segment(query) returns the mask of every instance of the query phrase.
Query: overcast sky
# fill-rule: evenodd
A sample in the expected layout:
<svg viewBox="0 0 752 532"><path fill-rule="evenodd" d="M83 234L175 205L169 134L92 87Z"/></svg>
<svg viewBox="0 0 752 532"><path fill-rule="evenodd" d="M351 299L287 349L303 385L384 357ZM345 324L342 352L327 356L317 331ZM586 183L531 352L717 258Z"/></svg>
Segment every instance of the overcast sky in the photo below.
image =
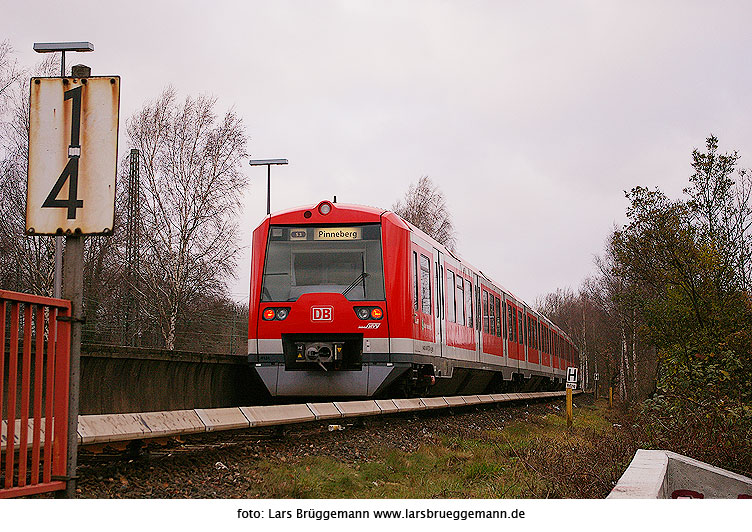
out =
<svg viewBox="0 0 752 532"><path fill-rule="evenodd" d="M429 175L446 196L457 229L460 254L528 302L559 287L575 287L593 271L593 256L600 253L613 224L624 223L624 190L637 185L657 186L678 197L690 174L691 152L712 133L719 137L722 151L740 150L742 166L752 167L752 2L564 2L378 1L168 2L135 0L117 3L38 0L34 2L5 2L0 15L0 40L8 39L28 66L42 58L31 50L34 42L91 41L96 52L68 55L67 64L87 63L96 75L121 75L121 122L170 83L183 95L215 94L220 111L233 107L246 123L252 158L288 158L290 165L272 169L272 211L329 199L388 208L422 175ZM229 284L235 300L248 298L250 234L266 213L266 169L243 166L250 181L240 222L244 249L236 280ZM126 153L126 139L121 137L120 154Z"/></svg>

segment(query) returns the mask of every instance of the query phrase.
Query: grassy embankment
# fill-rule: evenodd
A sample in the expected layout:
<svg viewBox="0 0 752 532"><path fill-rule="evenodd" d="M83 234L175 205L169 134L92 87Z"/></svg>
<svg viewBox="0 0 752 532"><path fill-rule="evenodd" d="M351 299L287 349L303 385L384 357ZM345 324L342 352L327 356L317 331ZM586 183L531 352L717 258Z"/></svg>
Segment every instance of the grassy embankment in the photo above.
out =
<svg viewBox="0 0 752 532"><path fill-rule="evenodd" d="M355 462L342 461L330 456L311 456L284 460L263 460L254 464L249 474L262 481L247 493L247 497L282 498L541 498L552 497L575 498L601 498L608 493L633 456L634 448L620 436L619 426L609 421L605 401L575 408L574 426L569 430L562 412L550 407L545 414L532 415L525 421L493 422L494 411L488 413L491 428L468 435L435 434L415 452L406 453L384 444L370 450L369 458Z"/></svg>

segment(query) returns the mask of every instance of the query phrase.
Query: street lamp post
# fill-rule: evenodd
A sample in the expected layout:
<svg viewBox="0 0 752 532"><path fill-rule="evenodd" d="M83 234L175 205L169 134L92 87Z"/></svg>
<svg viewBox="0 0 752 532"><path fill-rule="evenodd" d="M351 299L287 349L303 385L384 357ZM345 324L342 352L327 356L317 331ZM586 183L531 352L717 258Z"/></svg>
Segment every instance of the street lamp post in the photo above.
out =
<svg viewBox="0 0 752 532"><path fill-rule="evenodd" d="M288 165L288 159L265 159L261 160L250 160L249 162L251 166L267 166L267 215L271 214L270 213L270 169L271 165Z"/></svg>
<svg viewBox="0 0 752 532"><path fill-rule="evenodd" d="M61 78L65 77L65 51L86 52L90 52L94 50L93 44L89 42L59 42L57 43L33 43L33 49L38 53L42 53L61 52ZM62 264L63 260L62 251L62 236L56 236L54 244L54 258L55 260L53 282L53 297L60 298L62 290Z"/></svg>

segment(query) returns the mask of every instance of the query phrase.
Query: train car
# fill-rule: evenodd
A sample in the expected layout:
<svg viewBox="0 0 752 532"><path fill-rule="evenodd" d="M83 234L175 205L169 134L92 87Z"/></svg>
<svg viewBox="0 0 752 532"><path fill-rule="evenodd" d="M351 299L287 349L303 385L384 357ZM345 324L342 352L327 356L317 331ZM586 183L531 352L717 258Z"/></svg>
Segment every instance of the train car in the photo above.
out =
<svg viewBox="0 0 752 532"><path fill-rule="evenodd" d="M317 204L268 215L253 233L248 338L249 361L271 396L381 397L466 394L563 386L567 364L578 365L578 353L565 333L495 281L408 222L389 210L323 201Z"/></svg>

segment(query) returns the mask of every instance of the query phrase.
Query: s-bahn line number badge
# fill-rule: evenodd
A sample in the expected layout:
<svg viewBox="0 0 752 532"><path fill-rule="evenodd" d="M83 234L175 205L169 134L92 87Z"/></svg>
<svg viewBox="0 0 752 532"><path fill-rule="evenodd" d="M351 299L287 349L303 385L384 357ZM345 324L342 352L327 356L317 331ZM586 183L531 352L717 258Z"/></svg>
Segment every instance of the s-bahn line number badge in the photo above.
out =
<svg viewBox="0 0 752 532"><path fill-rule="evenodd" d="M26 216L26 234L111 234L114 222L115 184L117 161L117 137L118 133L120 80L118 76L82 78L31 78L30 90L29 157Z"/></svg>

